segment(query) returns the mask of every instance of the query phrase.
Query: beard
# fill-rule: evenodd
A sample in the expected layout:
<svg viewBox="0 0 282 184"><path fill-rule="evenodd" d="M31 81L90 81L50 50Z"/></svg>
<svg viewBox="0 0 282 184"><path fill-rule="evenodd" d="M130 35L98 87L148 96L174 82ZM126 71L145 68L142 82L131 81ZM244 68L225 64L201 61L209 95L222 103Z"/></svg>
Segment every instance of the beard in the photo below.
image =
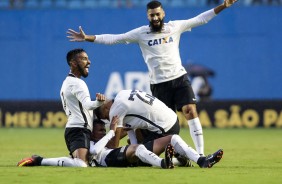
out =
<svg viewBox="0 0 282 184"><path fill-rule="evenodd" d="M161 32L162 29L164 24L164 19L163 19L159 21L160 23L160 25L154 25L153 22L150 22L150 27L152 32Z"/></svg>
<svg viewBox="0 0 282 184"><path fill-rule="evenodd" d="M88 71L87 73L85 69L84 71L84 68L79 65L78 64L78 69L81 75L85 78L88 76Z"/></svg>

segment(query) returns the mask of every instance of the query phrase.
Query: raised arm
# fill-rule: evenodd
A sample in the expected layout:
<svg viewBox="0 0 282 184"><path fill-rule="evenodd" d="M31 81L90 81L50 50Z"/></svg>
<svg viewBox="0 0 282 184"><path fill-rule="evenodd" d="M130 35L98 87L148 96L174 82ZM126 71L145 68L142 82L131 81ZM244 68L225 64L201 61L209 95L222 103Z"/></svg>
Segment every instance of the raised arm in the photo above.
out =
<svg viewBox="0 0 282 184"><path fill-rule="evenodd" d="M86 35L81 26L79 26L79 32L77 32L71 29L68 29L67 34L68 34L67 38L69 38L69 41L74 42L84 42L82 41L94 42L100 44L112 45L115 44L125 44L134 43L138 42L138 28L121 34L110 34L90 35Z"/></svg>
<svg viewBox="0 0 282 184"><path fill-rule="evenodd" d="M114 116L112 119L110 126L110 129L113 130L114 130L114 137L108 142L107 147L113 149L117 148L119 146L120 138L122 130L122 127L117 127L117 122L118 124L119 120L118 116Z"/></svg>
<svg viewBox="0 0 282 184"><path fill-rule="evenodd" d="M224 2L220 5L214 8L215 15L216 14L218 14L223 10L231 6L236 2L238 1L236 0L224 0Z"/></svg>
<svg viewBox="0 0 282 184"><path fill-rule="evenodd" d="M224 0L224 2L220 5L216 7L213 9L211 9L200 14L195 17L191 18L187 20L179 21L177 22L180 22L180 30L185 31L189 30L192 28L203 25L207 23L215 17L219 13L223 10L229 7L234 4L238 0Z"/></svg>
<svg viewBox="0 0 282 184"><path fill-rule="evenodd" d="M109 147L105 145L108 145L115 136L116 126L117 126L118 118L115 116L111 122L110 125L110 129L109 131L104 137L94 144L94 142L91 142L90 149L91 150L89 150L91 154L96 155L100 153L105 147Z"/></svg>

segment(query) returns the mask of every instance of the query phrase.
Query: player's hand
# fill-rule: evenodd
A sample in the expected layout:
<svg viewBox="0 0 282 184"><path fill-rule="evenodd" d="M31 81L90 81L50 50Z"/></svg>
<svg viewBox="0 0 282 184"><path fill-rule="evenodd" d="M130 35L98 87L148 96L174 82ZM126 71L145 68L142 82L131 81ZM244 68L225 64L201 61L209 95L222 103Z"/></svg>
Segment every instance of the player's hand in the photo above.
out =
<svg viewBox="0 0 282 184"><path fill-rule="evenodd" d="M119 121L118 116L113 116L113 117L110 124L110 130L112 130L116 131L117 125Z"/></svg>
<svg viewBox="0 0 282 184"><path fill-rule="evenodd" d="M75 42L80 42L85 41L86 34L84 32L81 26L79 26L79 32L77 32L71 29L68 29L67 34L68 34L67 38L69 38L69 41L73 42L77 41Z"/></svg>
<svg viewBox="0 0 282 184"><path fill-rule="evenodd" d="M106 99L105 95L104 95L100 93L96 93L96 100L99 101L105 101Z"/></svg>
<svg viewBox="0 0 282 184"><path fill-rule="evenodd" d="M227 7L229 7L238 1L236 0L224 0L224 5Z"/></svg>

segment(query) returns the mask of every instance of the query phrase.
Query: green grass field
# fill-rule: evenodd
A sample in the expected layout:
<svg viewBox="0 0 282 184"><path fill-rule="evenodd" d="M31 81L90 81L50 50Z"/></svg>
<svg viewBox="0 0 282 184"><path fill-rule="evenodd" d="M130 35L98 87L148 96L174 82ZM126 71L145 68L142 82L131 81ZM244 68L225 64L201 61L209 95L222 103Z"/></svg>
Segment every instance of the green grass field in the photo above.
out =
<svg viewBox="0 0 282 184"><path fill-rule="evenodd" d="M224 148L224 156L222 160L211 169L202 169L198 167L190 168L176 167L175 169L167 170L156 168L138 167L140 168L80 168L46 167L16 167L17 162L24 157L27 157L33 154L38 154L47 157L67 156L68 154L64 141L64 129L12 129L0 128L0 144L1 148L0 159L0 184L9 183L47 183L51 184L64 183L85 183L90 184L97 183L101 184L106 183L125 183L129 184L136 183L163 183L177 184L188 183L198 183L213 184L217 183L264 184L282 183L282 129L205 129L204 132L206 154L212 153L219 148ZM181 129L181 135L186 142L192 145L188 129Z"/></svg>

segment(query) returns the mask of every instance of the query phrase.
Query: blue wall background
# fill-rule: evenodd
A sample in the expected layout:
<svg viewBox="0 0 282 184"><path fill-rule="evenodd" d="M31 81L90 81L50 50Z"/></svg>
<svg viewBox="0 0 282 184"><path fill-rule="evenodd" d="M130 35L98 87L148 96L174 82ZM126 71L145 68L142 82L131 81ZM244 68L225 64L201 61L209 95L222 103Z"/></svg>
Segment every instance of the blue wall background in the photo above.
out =
<svg viewBox="0 0 282 184"><path fill-rule="evenodd" d="M94 98L95 92L104 92L108 81L109 76L112 72L117 71L122 74L129 71L148 71L143 60L138 45L119 45L109 46L83 42L83 43L69 42L66 36L67 29L72 28L76 30L81 25L86 33L96 34L109 33L121 33L140 26L147 24L146 10L141 8L129 9L43 10L0 10L0 47L1 55L0 60L1 66L0 79L0 100L59 100L59 92L62 82L69 71L65 57L68 50L82 46L87 52L92 62L89 76L86 81ZM190 32L183 34L180 46L182 60L184 65L189 60L209 67L216 71L216 76L210 80L214 88L213 98L218 100L231 99L282 99L282 74L282 7L242 7L237 5L223 12L206 25L194 29ZM170 20L190 18L210 8L208 7L194 8L166 8L166 21Z"/></svg>

